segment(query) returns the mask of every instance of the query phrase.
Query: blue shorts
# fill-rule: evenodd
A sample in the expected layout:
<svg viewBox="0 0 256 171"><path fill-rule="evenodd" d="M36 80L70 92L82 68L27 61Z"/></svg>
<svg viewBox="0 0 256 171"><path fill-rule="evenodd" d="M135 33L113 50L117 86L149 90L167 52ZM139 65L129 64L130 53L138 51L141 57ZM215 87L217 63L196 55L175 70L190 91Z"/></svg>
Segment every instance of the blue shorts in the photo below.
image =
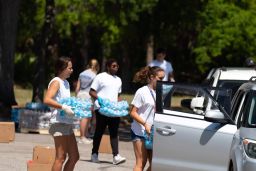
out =
<svg viewBox="0 0 256 171"><path fill-rule="evenodd" d="M145 137L143 136L136 135L131 129L131 140L134 141L140 140L144 141L145 139Z"/></svg>

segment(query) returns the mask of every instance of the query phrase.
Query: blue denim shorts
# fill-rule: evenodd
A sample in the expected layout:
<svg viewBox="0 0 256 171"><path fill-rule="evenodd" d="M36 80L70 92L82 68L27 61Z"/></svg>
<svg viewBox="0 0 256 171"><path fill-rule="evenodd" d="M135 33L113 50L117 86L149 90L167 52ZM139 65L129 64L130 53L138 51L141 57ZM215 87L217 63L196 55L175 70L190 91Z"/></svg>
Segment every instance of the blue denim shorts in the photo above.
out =
<svg viewBox="0 0 256 171"><path fill-rule="evenodd" d="M131 129L131 139L132 141L143 140L144 142L145 138L144 136L140 136L136 135Z"/></svg>

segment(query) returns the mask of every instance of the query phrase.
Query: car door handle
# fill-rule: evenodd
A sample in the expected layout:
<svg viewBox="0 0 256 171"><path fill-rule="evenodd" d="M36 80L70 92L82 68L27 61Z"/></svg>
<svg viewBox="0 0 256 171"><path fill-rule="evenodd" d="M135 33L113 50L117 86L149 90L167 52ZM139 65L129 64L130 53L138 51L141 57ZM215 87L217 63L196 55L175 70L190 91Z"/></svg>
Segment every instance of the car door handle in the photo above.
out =
<svg viewBox="0 0 256 171"><path fill-rule="evenodd" d="M167 136L172 135L176 133L176 130L171 128L172 127L157 127L156 129L156 133L157 132L162 135L165 136Z"/></svg>

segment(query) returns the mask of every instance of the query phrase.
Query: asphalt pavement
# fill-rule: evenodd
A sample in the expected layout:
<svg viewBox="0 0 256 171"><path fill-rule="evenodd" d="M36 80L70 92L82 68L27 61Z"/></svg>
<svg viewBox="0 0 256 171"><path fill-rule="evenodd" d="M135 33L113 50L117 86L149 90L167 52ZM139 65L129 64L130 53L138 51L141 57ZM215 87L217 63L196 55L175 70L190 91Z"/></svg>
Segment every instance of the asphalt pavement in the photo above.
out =
<svg viewBox="0 0 256 171"><path fill-rule="evenodd" d="M53 147L54 145L53 138L49 135L34 134L30 134L16 133L15 136L15 141L8 143L0 143L0 171L27 171L27 161L32 160L33 147L38 145L43 146L49 146ZM132 143L129 138L129 129L122 129L120 130L119 152L122 156L126 157L126 162L118 165L112 165L112 154L99 154L99 160L102 162L98 164L90 161L91 150L92 148L92 144L87 145L85 144L78 144L79 151L80 155L80 159L76 165L74 171L85 171L87 170L92 171L96 170L107 171L131 171L135 162L133 150Z"/></svg>

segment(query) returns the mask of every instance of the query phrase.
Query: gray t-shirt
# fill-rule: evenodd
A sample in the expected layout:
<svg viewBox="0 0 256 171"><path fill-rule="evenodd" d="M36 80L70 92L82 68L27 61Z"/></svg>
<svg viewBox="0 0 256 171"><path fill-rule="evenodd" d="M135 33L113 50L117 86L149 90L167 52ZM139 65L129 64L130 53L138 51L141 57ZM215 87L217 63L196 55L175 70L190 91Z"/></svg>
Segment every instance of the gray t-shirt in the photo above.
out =
<svg viewBox="0 0 256 171"><path fill-rule="evenodd" d="M81 73L80 73L79 77L80 83L80 90L89 92L91 84L96 75L93 71L90 70L92 69L88 69L86 70Z"/></svg>

